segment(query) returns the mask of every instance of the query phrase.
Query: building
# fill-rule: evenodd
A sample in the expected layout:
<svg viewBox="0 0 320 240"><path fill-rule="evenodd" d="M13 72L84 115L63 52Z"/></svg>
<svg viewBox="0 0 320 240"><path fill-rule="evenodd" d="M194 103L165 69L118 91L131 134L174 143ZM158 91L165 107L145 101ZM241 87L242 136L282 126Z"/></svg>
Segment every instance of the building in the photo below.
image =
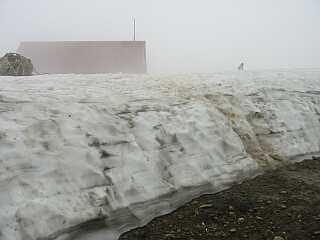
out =
<svg viewBox="0 0 320 240"><path fill-rule="evenodd" d="M79 74L106 73L146 73L147 69L146 58L146 46L145 41L62 41L58 42L21 42L17 52L31 59L36 71L42 74L58 74L75 73Z"/></svg>

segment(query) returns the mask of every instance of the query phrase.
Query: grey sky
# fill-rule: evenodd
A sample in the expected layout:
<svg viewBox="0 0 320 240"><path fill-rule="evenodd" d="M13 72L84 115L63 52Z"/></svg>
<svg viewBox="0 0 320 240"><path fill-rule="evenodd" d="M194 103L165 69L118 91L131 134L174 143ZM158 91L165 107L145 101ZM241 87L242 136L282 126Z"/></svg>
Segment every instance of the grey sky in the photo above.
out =
<svg viewBox="0 0 320 240"><path fill-rule="evenodd" d="M20 41L37 40L132 40L132 29L131 22L134 15L137 20L137 39L147 41L149 68L151 72L206 72L233 69L243 60L250 69L294 67L320 67L320 0L134 0L0 0L0 55L16 49Z"/></svg>

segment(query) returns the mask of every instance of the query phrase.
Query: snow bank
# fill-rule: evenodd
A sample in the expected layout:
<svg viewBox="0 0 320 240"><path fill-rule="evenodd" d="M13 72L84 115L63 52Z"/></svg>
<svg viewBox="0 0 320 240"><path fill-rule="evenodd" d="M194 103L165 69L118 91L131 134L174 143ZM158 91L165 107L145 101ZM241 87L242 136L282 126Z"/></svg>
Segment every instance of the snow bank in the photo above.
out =
<svg viewBox="0 0 320 240"><path fill-rule="evenodd" d="M297 71L279 71L203 74L166 76L108 75L55 75L24 77L0 77L0 239L6 240L97 239L115 239L121 232L146 223L155 217L173 210L187 201L204 193L212 193L226 188L233 184L254 176L268 169L320 153L320 70Z"/></svg>

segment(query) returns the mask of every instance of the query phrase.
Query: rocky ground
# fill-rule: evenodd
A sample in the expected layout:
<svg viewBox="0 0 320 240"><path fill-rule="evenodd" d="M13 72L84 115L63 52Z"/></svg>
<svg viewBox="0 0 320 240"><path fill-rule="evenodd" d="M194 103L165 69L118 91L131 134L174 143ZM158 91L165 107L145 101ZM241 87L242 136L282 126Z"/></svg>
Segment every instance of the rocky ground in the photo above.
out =
<svg viewBox="0 0 320 240"><path fill-rule="evenodd" d="M273 171L267 173L254 179L235 186L228 190L216 194L203 196L194 200L168 215L157 218L145 226L131 231L121 236L120 240L135 240L152 239L156 240L167 239L191 239L195 240L214 239L249 239L256 240L260 239L283 240L299 240L320 239L320 158L309 160Z"/></svg>

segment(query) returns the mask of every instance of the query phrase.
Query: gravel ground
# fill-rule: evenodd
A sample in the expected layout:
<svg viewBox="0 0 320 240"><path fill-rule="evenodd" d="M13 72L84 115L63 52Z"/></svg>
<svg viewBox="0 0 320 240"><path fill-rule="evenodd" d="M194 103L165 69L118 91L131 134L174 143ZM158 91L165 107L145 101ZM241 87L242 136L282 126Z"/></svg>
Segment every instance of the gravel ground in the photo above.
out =
<svg viewBox="0 0 320 240"><path fill-rule="evenodd" d="M225 191L211 195L205 195L192 201L170 214L155 219L145 226L121 235L120 240L138 240L148 239L152 240L171 239L188 239L192 240L217 239L249 239L256 240L260 239L281 240L299 240L320 239L320 158L312 159L276 170L268 172L263 175L235 186Z"/></svg>

